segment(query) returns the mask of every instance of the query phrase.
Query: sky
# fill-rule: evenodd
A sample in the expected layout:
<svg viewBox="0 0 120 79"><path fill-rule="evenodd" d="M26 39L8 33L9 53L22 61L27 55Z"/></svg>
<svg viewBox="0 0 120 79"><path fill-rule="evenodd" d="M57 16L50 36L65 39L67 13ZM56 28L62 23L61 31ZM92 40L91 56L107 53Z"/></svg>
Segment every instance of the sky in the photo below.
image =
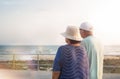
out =
<svg viewBox="0 0 120 79"><path fill-rule="evenodd" d="M120 30L120 8L119 10L120 4L119 6L120 1L118 0L0 0L0 45L60 45L65 43L64 41L64 37L61 36L60 33L64 32L67 26L70 25L74 25L79 27L82 22L87 21L94 25L94 35L101 40L104 45L120 45Z"/></svg>

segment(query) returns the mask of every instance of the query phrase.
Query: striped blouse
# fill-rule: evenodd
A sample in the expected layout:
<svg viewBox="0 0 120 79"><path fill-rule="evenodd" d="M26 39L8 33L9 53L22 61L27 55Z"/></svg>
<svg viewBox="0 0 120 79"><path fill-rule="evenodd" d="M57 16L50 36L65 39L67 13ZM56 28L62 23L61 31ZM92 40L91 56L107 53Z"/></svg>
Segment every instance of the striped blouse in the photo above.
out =
<svg viewBox="0 0 120 79"><path fill-rule="evenodd" d="M60 47L59 48L57 52L56 56L54 60L53 69L53 71L60 71L60 75L59 79L89 79L89 66L87 54L84 48L80 46L73 46L69 45L65 45Z"/></svg>

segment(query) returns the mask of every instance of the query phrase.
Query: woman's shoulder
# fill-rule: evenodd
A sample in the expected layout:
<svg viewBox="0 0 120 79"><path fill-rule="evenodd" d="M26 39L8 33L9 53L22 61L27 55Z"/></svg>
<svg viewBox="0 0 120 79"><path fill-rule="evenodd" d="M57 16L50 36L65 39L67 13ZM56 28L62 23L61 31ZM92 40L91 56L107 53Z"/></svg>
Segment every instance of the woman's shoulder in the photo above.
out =
<svg viewBox="0 0 120 79"><path fill-rule="evenodd" d="M78 48L82 50L86 49L85 48L85 47L81 45L79 46L73 46L69 45L65 44L67 45L62 45L58 48L61 49L67 49L68 48L69 49L74 48Z"/></svg>
<svg viewBox="0 0 120 79"><path fill-rule="evenodd" d="M81 45L80 47L83 52L87 52L86 51L85 47Z"/></svg>
<svg viewBox="0 0 120 79"><path fill-rule="evenodd" d="M61 50L68 50L71 49L69 50L77 48L84 49L80 46L74 46L66 44L67 45L63 45L58 48Z"/></svg>
<svg viewBox="0 0 120 79"><path fill-rule="evenodd" d="M58 48L77 48L84 49L84 46L80 45L81 46L74 46L66 44L67 45L62 45Z"/></svg>
<svg viewBox="0 0 120 79"><path fill-rule="evenodd" d="M61 45L59 48L59 49L70 48L70 45L66 45L68 44L64 45Z"/></svg>

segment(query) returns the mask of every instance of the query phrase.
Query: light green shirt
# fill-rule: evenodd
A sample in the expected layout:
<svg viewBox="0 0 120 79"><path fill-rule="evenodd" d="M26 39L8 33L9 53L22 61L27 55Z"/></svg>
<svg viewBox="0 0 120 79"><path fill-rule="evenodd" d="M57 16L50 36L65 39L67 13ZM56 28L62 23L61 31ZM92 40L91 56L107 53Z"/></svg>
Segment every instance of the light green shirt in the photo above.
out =
<svg viewBox="0 0 120 79"><path fill-rule="evenodd" d="M93 36L89 36L85 38L84 38L81 43L85 48L88 54L89 61L90 67L90 79L102 79L103 71L103 49L100 42L94 37Z"/></svg>

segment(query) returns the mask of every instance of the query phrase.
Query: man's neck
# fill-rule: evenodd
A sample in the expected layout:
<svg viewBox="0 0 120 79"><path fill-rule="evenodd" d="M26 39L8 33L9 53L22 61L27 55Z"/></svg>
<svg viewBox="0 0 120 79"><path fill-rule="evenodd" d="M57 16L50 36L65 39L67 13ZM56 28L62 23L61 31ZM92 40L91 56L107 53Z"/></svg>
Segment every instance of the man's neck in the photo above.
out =
<svg viewBox="0 0 120 79"><path fill-rule="evenodd" d="M85 37L85 38L91 36L93 36L93 34L87 34Z"/></svg>

